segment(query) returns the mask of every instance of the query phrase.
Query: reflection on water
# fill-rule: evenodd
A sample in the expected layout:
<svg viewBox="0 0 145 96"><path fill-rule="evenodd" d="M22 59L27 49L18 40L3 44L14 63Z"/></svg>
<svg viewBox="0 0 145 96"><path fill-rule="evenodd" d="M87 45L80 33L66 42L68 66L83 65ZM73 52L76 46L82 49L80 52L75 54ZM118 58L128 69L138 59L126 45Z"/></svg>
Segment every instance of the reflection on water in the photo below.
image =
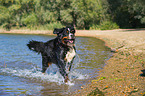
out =
<svg viewBox="0 0 145 96"><path fill-rule="evenodd" d="M104 66L104 60L108 58L111 55L108 49L104 46L104 42L95 38L80 37L76 37L76 47L78 56L76 56L73 67L70 73L69 74L70 81L68 84L64 84L63 79L63 78L60 74L57 67L54 64L49 67L46 74L43 74L39 71L41 71L41 55L36 53L29 50L26 45L29 41L30 40L35 40L42 41L44 42L53 38L55 38L54 36L34 35L20 35L4 34L0 34L0 87L0 95L4 96L11 95L36 95L40 96L47 95L66 95L76 90L76 89L80 89L81 86L89 82L88 81L88 80L93 79L98 74L96 72Z"/></svg>

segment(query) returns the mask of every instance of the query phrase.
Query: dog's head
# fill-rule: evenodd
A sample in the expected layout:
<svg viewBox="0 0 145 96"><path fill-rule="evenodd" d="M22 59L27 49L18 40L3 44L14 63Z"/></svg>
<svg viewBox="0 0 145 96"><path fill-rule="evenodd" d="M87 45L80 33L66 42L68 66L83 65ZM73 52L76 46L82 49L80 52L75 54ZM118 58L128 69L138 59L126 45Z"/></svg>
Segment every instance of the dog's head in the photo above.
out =
<svg viewBox="0 0 145 96"><path fill-rule="evenodd" d="M74 44L75 42L75 30L73 26L67 26L67 27L59 29L55 28L53 32L55 34L57 34L57 38L60 40L58 41L66 45L70 46Z"/></svg>

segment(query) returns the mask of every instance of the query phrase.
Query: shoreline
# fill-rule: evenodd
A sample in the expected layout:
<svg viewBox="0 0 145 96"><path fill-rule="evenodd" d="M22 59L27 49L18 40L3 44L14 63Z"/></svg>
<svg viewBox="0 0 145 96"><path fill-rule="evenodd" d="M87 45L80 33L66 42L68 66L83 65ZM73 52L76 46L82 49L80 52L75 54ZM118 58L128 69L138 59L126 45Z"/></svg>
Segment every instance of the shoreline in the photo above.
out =
<svg viewBox="0 0 145 96"><path fill-rule="evenodd" d="M113 56L107 61L105 67L99 72L99 76L95 79L90 81L92 83L89 85L83 86L82 89L77 91L75 95L76 96L102 96L102 92L104 96L126 96L130 95L139 96L144 96L145 94L145 77L140 75L144 74L140 71L145 69L145 30L126 30L122 29L124 30L112 30L97 32L97 30L95 34L96 38L100 39L104 41L106 46L107 46L112 49L110 50L116 50L113 52L115 52Z"/></svg>
<svg viewBox="0 0 145 96"><path fill-rule="evenodd" d="M89 81L92 83L81 87L81 90L76 91L73 95L78 96L99 96L98 89L105 95L110 96L125 96L130 95L141 96L145 95L145 77L141 75L141 70L144 70L145 68L145 29L118 29L116 30L109 30L105 31L93 30L76 30L76 36L78 36L95 37L104 41L106 46L110 48L115 52L113 56L108 60L107 59L105 67L101 70L100 70L99 75L96 79ZM38 34L49 35L53 35L53 32L49 30L41 30L43 31L37 30L12 30L10 31L0 30L0 33L20 34ZM121 48L119 47L122 46Z"/></svg>

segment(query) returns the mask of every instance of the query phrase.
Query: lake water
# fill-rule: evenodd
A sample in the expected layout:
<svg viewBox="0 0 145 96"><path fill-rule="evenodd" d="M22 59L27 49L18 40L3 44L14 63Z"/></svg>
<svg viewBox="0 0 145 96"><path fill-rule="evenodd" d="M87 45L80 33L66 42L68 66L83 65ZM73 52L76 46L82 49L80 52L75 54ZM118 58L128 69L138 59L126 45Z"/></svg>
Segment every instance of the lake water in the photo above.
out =
<svg viewBox="0 0 145 96"><path fill-rule="evenodd" d="M54 96L69 95L70 92L74 92L76 90L80 89L82 85L84 85L88 83L88 81L98 76L98 70L103 68L104 64L105 66L104 60L108 59L111 55L110 51L104 46L104 42L100 40L95 38L81 37L76 37L76 43L77 55L74 61L73 67L69 75L70 82L66 85L63 81L63 77L60 74L57 67L53 64L49 67L46 73L47 74L42 74L41 71L41 55L36 53L29 50L26 45L29 41L30 40L34 40L41 41L45 42L53 38L55 38L55 36L35 35L29 35L7 34L0 34L0 96L9 96L18 95L23 96L27 95L48 96Z"/></svg>

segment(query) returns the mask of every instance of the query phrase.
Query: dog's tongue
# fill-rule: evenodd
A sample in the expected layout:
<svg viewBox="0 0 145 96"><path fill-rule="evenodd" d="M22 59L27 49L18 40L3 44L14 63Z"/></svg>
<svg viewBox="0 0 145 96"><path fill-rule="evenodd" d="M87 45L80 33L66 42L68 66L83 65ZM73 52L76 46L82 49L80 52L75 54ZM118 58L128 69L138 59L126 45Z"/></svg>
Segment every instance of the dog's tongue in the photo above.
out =
<svg viewBox="0 0 145 96"><path fill-rule="evenodd" d="M73 43L73 40L69 40L69 43Z"/></svg>

